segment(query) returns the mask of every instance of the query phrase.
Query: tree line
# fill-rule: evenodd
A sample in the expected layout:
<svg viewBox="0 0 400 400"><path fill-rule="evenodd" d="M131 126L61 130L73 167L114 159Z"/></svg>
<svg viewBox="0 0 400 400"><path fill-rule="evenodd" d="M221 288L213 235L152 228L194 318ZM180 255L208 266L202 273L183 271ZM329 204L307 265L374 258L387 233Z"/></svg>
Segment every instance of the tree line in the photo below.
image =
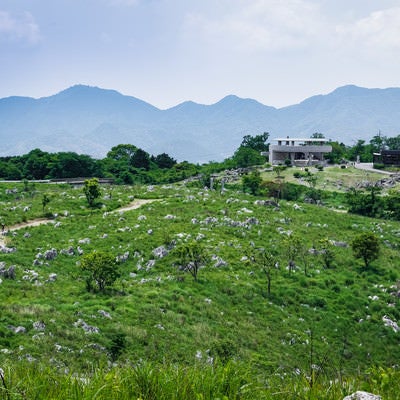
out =
<svg viewBox="0 0 400 400"><path fill-rule="evenodd" d="M113 178L120 183L134 183L135 179L144 181L149 180L145 177L155 172L161 174L165 170L185 168L185 163L179 163L167 154L163 153L156 156L152 156L143 150L131 144L120 144L112 148L103 159L96 159L88 155L84 155L71 152L48 153L39 149L35 149L24 155L18 156L0 157L0 178L10 180L32 179L36 180L55 179L63 179L81 177Z"/></svg>
<svg viewBox="0 0 400 400"><path fill-rule="evenodd" d="M347 146L342 143L336 142L338 141L328 143L332 146L332 152L326 155L326 159L331 163L339 163L343 160L352 161L356 161L359 156L360 162L367 162L365 163L373 162L373 153L379 153L382 149L391 150L400 150L400 135L393 137L387 137L379 133L373 137L368 143L364 140L357 140L356 144L352 146Z"/></svg>
<svg viewBox="0 0 400 400"><path fill-rule="evenodd" d="M268 149L268 144L265 143L268 138L268 133L254 136L246 135L239 148L232 157L221 162L210 162L204 165L194 164L187 161L179 162L165 152L154 156L132 144L120 144L111 148L104 159L96 159L90 156L69 152L48 153L37 148L24 155L0 157L0 179L11 180L30 180L63 179L81 177L113 178L116 183L125 184L143 183L147 184L168 183L175 182L202 173L206 175L226 169L261 164L265 163L265 158L259 153Z"/></svg>
<svg viewBox="0 0 400 400"><path fill-rule="evenodd" d="M104 159L96 159L90 156L69 152L49 153L36 148L25 155L0 157L0 178L8 180L35 179L59 179L83 177L113 178L116 183L126 184L141 183L151 184L175 182L195 175L202 174L207 177L211 174L225 169L240 168L264 164L267 158L260 153L269 149L269 133L265 132L257 135L245 135L239 146L232 156L221 162L211 161L204 165L195 164L185 161L179 162L165 152L154 156L132 144L120 144L111 148ZM358 157L361 162L372 162L374 152L379 152L382 148L389 149L400 149L400 135L391 138L377 134L367 144L365 140L358 140L354 146L349 146L336 141L329 142L332 147L332 152L326 155L326 159L333 164L340 163L344 161L356 161ZM323 138L323 134L317 132L310 137Z"/></svg>

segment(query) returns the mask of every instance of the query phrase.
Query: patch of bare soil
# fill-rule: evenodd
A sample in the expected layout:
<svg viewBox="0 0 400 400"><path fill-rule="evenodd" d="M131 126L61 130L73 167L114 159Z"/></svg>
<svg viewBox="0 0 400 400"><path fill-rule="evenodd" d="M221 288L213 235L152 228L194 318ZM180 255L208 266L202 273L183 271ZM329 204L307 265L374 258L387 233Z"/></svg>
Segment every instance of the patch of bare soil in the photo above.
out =
<svg viewBox="0 0 400 400"><path fill-rule="evenodd" d="M142 205L156 201L157 200L151 199L139 199L135 200L127 206L116 209L114 212L120 212L127 211L141 207Z"/></svg>

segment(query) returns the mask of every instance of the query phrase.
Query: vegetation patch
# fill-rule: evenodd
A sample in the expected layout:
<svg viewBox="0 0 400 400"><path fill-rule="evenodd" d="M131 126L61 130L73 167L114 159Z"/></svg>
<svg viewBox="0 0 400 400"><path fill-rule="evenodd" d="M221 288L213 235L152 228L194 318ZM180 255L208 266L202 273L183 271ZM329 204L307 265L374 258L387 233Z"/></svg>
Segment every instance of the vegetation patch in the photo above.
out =
<svg viewBox="0 0 400 400"><path fill-rule="evenodd" d="M348 177L333 190L323 186L323 181L337 182L343 172L340 168L308 171L318 179L301 182L293 174L293 167L269 171L259 167L256 171L246 171L228 183L228 171L213 174L213 184L206 187L200 178L160 185L101 185L93 179L84 187L56 184L23 182L1 184L0 191L2 230L0 269L0 300L3 308L0 317L0 397L8 399L33 398L116 398L171 399L227 398L338 399L358 389L376 392L386 399L396 398L398 392L399 326L399 270L400 222L383 214L380 219L352 212L347 182L360 181L363 172L347 167ZM397 194L393 192L362 192L377 202ZM242 150L236 156L243 160L253 153ZM91 184L97 188L88 201L87 192Z"/></svg>

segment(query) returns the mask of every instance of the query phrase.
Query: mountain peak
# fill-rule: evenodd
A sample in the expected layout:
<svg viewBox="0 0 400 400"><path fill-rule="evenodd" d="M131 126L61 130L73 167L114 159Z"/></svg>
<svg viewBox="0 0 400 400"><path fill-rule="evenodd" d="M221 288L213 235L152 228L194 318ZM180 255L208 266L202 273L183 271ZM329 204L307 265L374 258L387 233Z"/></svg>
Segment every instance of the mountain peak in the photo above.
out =
<svg viewBox="0 0 400 400"><path fill-rule="evenodd" d="M51 97L58 96L60 97L65 96L97 95L102 94L109 94L123 96L122 94L114 90L108 89L99 88L99 87L80 84L77 84L65 89Z"/></svg>
<svg viewBox="0 0 400 400"><path fill-rule="evenodd" d="M354 85L350 84L352 85L346 85L339 87L332 92L331 93L331 94L349 95L355 95L364 93L369 91L372 89L369 89L361 87Z"/></svg>
<svg viewBox="0 0 400 400"><path fill-rule="evenodd" d="M206 162L212 159L217 161L232 154L240 144L244 135L270 131L271 137L286 135L306 137L315 132L321 132L327 137L347 144L356 139L370 140L379 128L385 136L390 137L400 133L400 88L378 89L367 89L353 85L343 86L328 94L311 97L296 105L278 109L264 105L254 100L229 94L214 104L206 105L188 101L167 110L161 110L139 99L121 94L117 91L79 84L71 87L50 97L35 99L8 98L0 100L0 140L6 145L1 148L0 155L15 155L31 151L33 146L51 151L73 151L100 157L107 153L112 146L123 143L130 143L152 154L168 153L176 159L194 162ZM54 139L56 135L66 140Z"/></svg>
<svg viewBox="0 0 400 400"><path fill-rule="evenodd" d="M235 95L231 94L229 94L222 98L219 102L223 102L234 101L243 100L243 99Z"/></svg>
<svg viewBox="0 0 400 400"><path fill-rule="evenodd" d="M236 95L231 94L224 97L216 103L214 104L235 104L247 102L258 103L256 100L248 98L242 98Z"/></svg>
<svg viewBox="0 0 400 400"><path fill-rule="evenodd" d="M81 84L77 84L66 89L52 96L39 99L40 100L49 103L62 103L69 107L75 107L75 106L88 108L97 106L102 107L102 112L107 112L110 110L118 111L127 110L129 107L133 112L140 110L157 111L158 109L150 104L137 98L130 96L126 96L115 90L109 89L105 89L94 86L90 86Z"/></svg>

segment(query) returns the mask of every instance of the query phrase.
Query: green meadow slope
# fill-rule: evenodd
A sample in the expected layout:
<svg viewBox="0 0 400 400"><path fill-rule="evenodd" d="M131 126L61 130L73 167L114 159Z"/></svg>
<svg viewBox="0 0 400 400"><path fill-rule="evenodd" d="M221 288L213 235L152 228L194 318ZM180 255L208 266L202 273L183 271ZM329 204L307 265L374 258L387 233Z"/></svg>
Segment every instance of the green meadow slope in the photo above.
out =
<svg viewBox="0 0 400 400"><path fill-rule="evenodd" d="M129 365L175 365L183 367L228 365L231 361L246 366L246 371L258 382L266 382L265 377L303 377L309 386L322 374L327 380L345 376L357 376L377 368L390 368L398 363L400 353L397 323L399 319L399 268L400 222L382 221L333 211L321 206L281 201L278 208L264 204L264 199L245 194L233 187L222 193L204 190L189 184L154 187L103 187L99 208L89 209L81 189L60 185L39 184L25 192L23 184L3 184L0 193L2 219L10 229L16 224L53 214L49 223L12 230L5 238L0 256L1 283L0 288L0 367L30 369L32 365L46 366L63 374L86 374L99 369ZM106 251L119 259L120 278L106 292L88 291L81 265L82 258L94 251ZM367 269L353 255L350 243L361 232L374 232L381 242L381 256ZM194 241L199 244L207 259L196 280L179 266L177 250ZM262 248L275 256L274 267L267 269L261 258ZM155 200L136 208L118 211L138 198ZM42 197L45 192L51 200L43 211ZM295 254L289 254L294 242L298 245ZM13 279L3 274L11 268ZM329 249L329 268L324 256ZM270 278L270 294L266 285Z"/></svg>

